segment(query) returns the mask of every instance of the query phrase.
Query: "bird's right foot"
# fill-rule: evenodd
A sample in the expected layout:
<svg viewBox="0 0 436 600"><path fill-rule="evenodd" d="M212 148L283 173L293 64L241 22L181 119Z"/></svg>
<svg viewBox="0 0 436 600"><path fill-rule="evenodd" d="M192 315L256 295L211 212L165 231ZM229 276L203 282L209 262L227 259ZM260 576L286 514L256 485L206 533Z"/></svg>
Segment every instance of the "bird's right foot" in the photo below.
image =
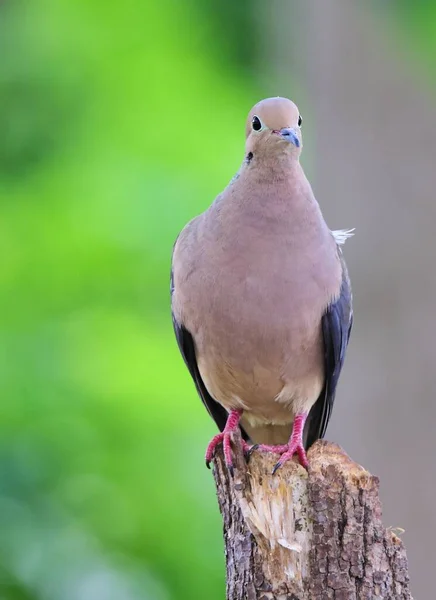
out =
<svg viewBox="0 0 436 600"><path fill-rule="evenodd" d="M210 469L210 464L214 456L217 447L221 442L223 445L224 457L227 466L232 476L234 471L231 444L231 436L233 432L237 430L242 413L242 411L234 410L229 413L224 431L214 436L207 448L205 458L206 466ZM248 449L248 444L243 440L243 450L246 455Z"/></svg>
<svg viewBox="0 0 436 600"><path fill-rule="evenodd" d="M231 445L230 433L226 432L222 432L214 436L208 445L205 456L205 462L207 467L210 468L210 464L214 456L217 447L221 442L223 445L224 456L226 463L229 468L233 468L232 462Z"/></svg>

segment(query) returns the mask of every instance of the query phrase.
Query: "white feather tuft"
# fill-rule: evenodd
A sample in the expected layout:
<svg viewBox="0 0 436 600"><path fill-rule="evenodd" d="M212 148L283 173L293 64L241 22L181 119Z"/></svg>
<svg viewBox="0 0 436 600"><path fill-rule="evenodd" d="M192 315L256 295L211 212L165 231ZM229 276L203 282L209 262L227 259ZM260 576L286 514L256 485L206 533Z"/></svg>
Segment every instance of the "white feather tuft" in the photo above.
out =
<svg viewBox="0 0 436 600"><path fill-rule="evenodd" d="M354 235L355 229L356 228L351 228L353 229L343 230L336 230L332 231L333 237L334 235L335 240L338 245L342 245L345 244L346 240Z"/></svg>

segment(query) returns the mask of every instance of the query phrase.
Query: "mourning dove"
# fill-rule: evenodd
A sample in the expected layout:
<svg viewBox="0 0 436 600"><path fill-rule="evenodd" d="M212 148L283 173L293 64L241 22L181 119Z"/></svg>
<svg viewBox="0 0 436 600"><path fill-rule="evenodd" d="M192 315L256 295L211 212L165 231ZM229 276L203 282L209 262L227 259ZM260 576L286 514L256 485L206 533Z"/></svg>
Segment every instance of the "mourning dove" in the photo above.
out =
<svg viewBox="0 0 436 600"><path fill-rule="evenodd" d="M189 222L177 238L173 252L171 282L173 323L179 347L202 400L221 431L209 444L205 462L210 463L217 444L223 442L226 462L232 468L231 434L238 426L242 429L244 450L249 449L249 440L262 451L271 451L281 455L275 469L296 454L301 464L307 468L306 450L315 440L324 436L329 419L352 325L352 301L350 284L340 245L352 234L352 230L332 232L327 226L299 160L302 148L301 119L297 106L288 99L277 97L263 100L253 107L247 118L245 156L239 171L207 210Z"/></svg>

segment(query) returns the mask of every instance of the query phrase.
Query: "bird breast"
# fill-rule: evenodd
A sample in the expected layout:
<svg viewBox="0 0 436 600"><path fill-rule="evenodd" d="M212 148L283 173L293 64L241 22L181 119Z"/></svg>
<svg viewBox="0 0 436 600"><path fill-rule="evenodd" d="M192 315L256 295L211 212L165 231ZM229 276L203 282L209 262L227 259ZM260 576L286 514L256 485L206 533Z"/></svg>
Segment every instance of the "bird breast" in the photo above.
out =
<svg viewBox="0 0 436 600"><path fill-rule="evenodd" d="M294 220L292 225L272 220L264 230L250 224L252 220L225 222L210 211L200 216L195 226L195 239L202 251L192 251L182 238L176 251L184 254L184 275L176 280L175 309L194 338L199 369L206 386L213 397L228 409L241 407L255 422L288 423L298 409L315 402L323 386L324 373L321 319L328 304L340 293L341 268L335 241L323 220L313 219L313 227L306 217L300 227Z"/></svg>

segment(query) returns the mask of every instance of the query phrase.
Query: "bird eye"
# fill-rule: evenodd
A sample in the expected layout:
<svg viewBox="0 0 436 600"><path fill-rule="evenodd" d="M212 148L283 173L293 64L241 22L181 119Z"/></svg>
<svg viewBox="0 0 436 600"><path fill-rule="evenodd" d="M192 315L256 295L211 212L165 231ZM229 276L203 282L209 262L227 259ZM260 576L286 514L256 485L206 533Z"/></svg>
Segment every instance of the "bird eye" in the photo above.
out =
<svg viewBox="0 0 436 600"><path fill-rule="evenodd" d="M262 128L262 124L260 120L257 116L254 116L252 120L252 126L253 130L258 131Z"/></svg>
<svg viewBox="0 0 436 600"><path fill-rule="evenodd" d="M298 126L301 127L302 123L302 119L301 114L298 119Z"/></svg>

